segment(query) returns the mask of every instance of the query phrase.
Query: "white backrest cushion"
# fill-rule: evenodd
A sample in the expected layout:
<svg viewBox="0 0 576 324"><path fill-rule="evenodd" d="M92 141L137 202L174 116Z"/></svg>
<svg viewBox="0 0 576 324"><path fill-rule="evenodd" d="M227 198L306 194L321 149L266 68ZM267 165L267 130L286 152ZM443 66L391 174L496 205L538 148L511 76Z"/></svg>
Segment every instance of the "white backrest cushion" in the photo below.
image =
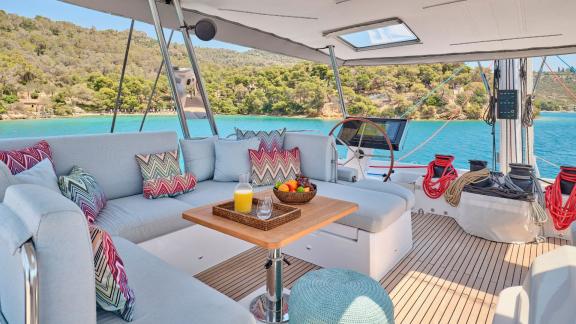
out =
<svg viewBox="0 0 576 324"><path fill-rule="evenodd" d="M144 132L140 133L127 133L69 136L37 138L8 139L0 140L0 150L9 150L18 149L33 145L42 139L46 140L51 147L56 175L67 175L73 167L77 165L95 177L109 199L125 197L142 193L142 181L140 169L135 159L135 154L149 154L174 150L178 150L178 141L176 132Z"/></svg>
<svg viewBox="0 0 576 324"><path fill-rule="evenodd" d="M245 140L219 140L215 142L215 160L214 181L229 182L239 181L239 176L243 174L249 174L251 170L251 166L248 149L257 150L260 143L260 141L257 137Z"/></svg>
<svg viewBox="0 0 576 324"><path fill-rule="evenodd" d="M1 161L0 162L0 203L3 201L6 189L10 186L17 183L16 179L15 178L12 174L10 170L6 165L6 164Z"/></svg>
<svg viewBox="0 0 576 324"><path fill-rule="evenodd" d="M214 177L215 157L215 152L214 143L218 140L218 136L215 136L202 139L181 139L180 143L186 173L191 173L195 175L198 181L210 180Z"/></svg>
<svg viewBox="0 0 576 324"><path fill-rule="evenodd" d="M23 171L19 173L14 176L18 183L29 184L36 184L45 187L58 193L60 193L60 190L58 186L58 179L55 173L53 165L47 158L35 165L30 169Z"/></svg>
<svg viewBox="0 0 576 324"><path fill-rule="evenodd" d="M322 181L332 181L334 177L334 169L333 165L335 156L334 147L334 139L330 136L290 132L285 135L284 145L284 149L289 150L298 147L300 151L301 167L301 172L306 176L310 178Z"/></svg>

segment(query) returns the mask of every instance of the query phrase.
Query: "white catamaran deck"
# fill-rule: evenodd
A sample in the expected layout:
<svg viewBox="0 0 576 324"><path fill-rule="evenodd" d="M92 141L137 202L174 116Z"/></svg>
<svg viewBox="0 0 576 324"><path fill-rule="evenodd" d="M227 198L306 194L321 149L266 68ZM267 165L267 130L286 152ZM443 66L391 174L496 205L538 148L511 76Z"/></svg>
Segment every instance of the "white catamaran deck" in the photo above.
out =
<svg viewBox="0 0 576 324"><path fill-rule="evenodd" d="M546 252L568 243L564 240L551 238L544 242L518 245L492 242L465 233L452 218L430 214L424 215L412 214L413 226L414 246L410 254L379 282L390 294L395 306L396 323L491 323L498 296L504 288L521 284L533 259ZM258 248L254 248L197 275L197 278L235 300L239 300L265 284L266 273L264 266L266 251ZM288 259L293 265L285 267L284 285L290 288L297 279L309 271L320 268L315 265L289 256Z"/></svg>

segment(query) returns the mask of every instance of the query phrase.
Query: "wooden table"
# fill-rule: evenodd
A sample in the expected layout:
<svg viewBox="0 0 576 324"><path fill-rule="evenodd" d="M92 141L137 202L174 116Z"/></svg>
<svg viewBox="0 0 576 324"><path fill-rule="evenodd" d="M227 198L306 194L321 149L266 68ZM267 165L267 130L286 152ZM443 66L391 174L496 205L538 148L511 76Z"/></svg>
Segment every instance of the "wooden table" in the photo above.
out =
<svg viewBox="0 0 576 324"><path fill-rule="evenodd" d="M264 231L223 218L212 214L212 207L218 203L204 206L188 210L183 213L183 218L198 224L235 237L254 244L269 250L268 259L266 264L267 274L266 293L256 298L251 304L250 309L258 320L268 323L280 323L288 321L287 306L288 296L283 295L282 276L282 270L284 258L281 252L281 248L302 237L326 226L356 211L358 204L317 195L310 203L296 206L301 209L301 216L297 219L268 231ZM254 194L258 199L267 195L273 197L274 202L279 202L270 190Z"/></svg>

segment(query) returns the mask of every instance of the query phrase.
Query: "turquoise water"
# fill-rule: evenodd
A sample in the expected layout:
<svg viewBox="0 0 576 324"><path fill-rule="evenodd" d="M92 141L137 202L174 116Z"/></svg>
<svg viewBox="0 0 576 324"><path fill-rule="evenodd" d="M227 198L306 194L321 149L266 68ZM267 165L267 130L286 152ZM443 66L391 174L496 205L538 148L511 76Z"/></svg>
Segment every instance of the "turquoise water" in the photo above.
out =
<svg viewBox="0 0 576 324"><path fill-rule="evenodd" d="M436 137L419 151L403 161L423 164L432 159L435 153L452 154L456 156L456 166L465 168L469 159L491 160L491 142L490 127L480 121L453 121ZM566 113L544 113L536 120L535 127L536 140L535 149L537 155L556 164L576 165L576 114ZM0 121L0 138L29 137L37 137L59 135L105 133L110 131L111 116L89 117L40 120ZM337 120L246 116L217 116L216 121L222 137L234 133L234 128L271 130L285 127L291 130L311 130L315 133L327 134ZM409 124L406 139L403 146L396 156L401 156L412 149L428 137L444 123L443 121L414 121ZM146 123L144 131L171 130L180 130L176 116L150 116ZM120 116L117 121L116 132L136 132L139 127L142 116ZM207 120L193 120L188 123L193 136L211 135ZM559 169L539 161L539 167L543 177L554 177Z"/></svg>

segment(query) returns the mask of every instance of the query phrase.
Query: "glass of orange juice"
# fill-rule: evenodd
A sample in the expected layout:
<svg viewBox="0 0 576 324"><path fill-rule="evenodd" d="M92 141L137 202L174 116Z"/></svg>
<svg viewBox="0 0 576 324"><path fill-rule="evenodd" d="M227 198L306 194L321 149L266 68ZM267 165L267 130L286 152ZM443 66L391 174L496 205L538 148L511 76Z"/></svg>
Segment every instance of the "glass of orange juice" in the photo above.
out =
<svg viewBox="0 0 576 324"><path fill-rule="evenodd" d="M253 189L249 182L250 178L250 174L242 174L239 178L239 183L236 187L234 191L234 211L241 213L250 213L252 209Z"/></svg>

